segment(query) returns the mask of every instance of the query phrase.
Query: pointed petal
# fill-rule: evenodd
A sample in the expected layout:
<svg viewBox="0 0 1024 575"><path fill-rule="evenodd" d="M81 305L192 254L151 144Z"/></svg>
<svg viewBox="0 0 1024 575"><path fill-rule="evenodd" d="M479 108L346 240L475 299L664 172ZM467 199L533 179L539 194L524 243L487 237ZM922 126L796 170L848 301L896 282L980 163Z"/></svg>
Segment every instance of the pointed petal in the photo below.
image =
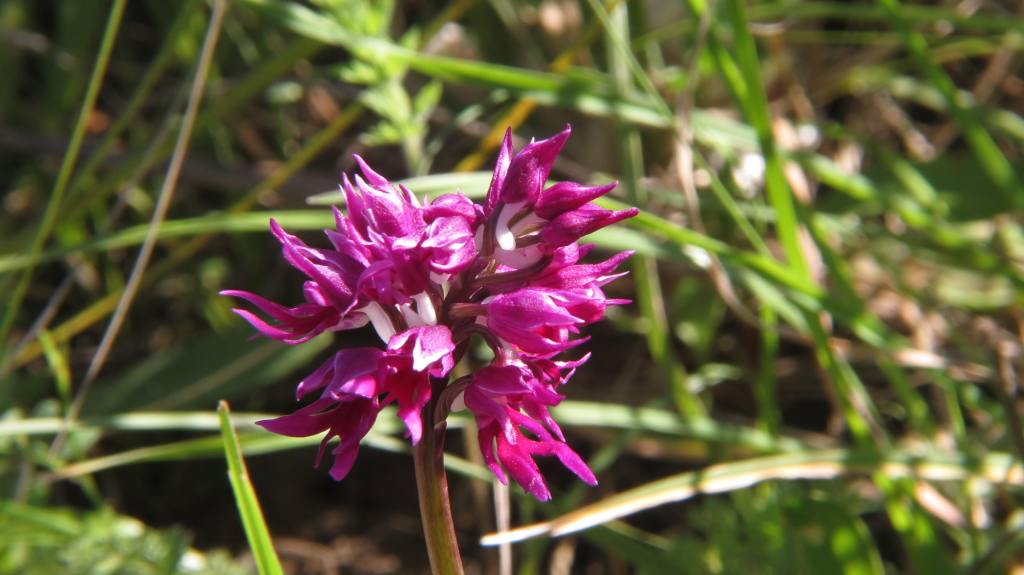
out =
<svg viewBox="0 0 1024 575"><path fill-rule="evenodd" d="M541 241L548 249L552 249L569 244L592 232L617 222L634 216L640 211L636 208L618 211L605 210L592 204L587 204L579 208L561 214L547 224L541 232Z"/></svg>
<svg viewBox="0 0 1024 575"><path fill-rule="evenodd" d="M506 130L499 152L489 188L486 196L484 210L485 214L490 214L499 200L511 160L513 153L513 148L511 130L509 126Z"/></svg>
<svg viewBox="0 0 1024 575"><path fill-rule="evenodd" d="M593 200L606 194L617 186L618 182L613 182L601 186L589 187L573 182L560 182L546 189L540 196L535 206L535 210L538 216L548 220L552 219L565 212L576 209Z"/></svg>
<svg viewBox="0 0 1024 575"><path fill-rule="evenodd" d="M360 155L354 154L353 156L361 172L368 183L375 187L384 188L390 185L389 181L371 168L363 159Z"/></svg>
<svg viewBox="0 0 1024 575"><path fill-rule="evenodd" d="M567 126L563 131L550 138L531 143L512 158L501 191L500 200L507 204L519 202L525 202L531 205L536 201L549 175L555 159L570 135L571 129Z"/></svg>

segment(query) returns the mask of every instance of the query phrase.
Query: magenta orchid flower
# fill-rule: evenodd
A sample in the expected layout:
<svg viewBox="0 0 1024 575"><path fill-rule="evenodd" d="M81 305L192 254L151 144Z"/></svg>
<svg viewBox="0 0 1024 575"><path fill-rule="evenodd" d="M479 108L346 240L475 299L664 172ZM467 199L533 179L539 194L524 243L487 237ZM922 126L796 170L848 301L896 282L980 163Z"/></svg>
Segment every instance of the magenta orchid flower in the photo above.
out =
<svg viewBox="0 0 1024 575"><path fill-rule="evenodd" d="M264 336L295 345L323 333L373 326L383 347L341 350L297 385L298 400L318 392L319 397L293 413L258 423L270 431L289 436L309 436L325 432L317 464L333 437L339 437L330 474L339 481L351 470L361 442L383 407L394 404L413 444L419 443L428 425L442 425L449 409L468 408L476 418L483 461L502 483L510 477L539 500L552 497L534 458L552 455L584 482L596 485L596 478L579 455L570 448L548 409L563 400L559 390L588 356L570 362L553 359L586 341L579 329L602 319L607 306L626 302L606 297L601 287L623 274L615 270L631 253L623 252L599 263L580 263L593 246L578 246L580 237L636 214L638 210L609 211L591 202L615 188L615 183L592 187L566 181L545 187L555 159L571 133L569 129L515 152L507 131L484 204L479 206L460 194L445 194L426 204L403 186L391 183L356 157L361 175L341 180L347 213L334 209L335 227L325 231L330 248L312 248L271 221L270 230L280 243L285 260L306 276L302 302L290 308L246 291L222 291L255 307L234 311ZM452 383L447 378L473 336L480 336L495 352L490 364Z"/></svg>

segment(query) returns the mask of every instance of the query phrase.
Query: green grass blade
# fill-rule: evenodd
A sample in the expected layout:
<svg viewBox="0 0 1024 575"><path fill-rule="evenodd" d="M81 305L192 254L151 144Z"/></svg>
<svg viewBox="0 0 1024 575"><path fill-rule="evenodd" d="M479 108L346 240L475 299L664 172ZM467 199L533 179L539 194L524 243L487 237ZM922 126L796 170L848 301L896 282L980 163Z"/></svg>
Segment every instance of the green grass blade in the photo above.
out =
<svg viewBox="0 0 1024 575"><path fill-rule="evenodd" d="M49 331L43 330L38 337L51 372L54 378L56 390L63 410L67 409L71 396L71 374L67 354L53 339Z"/></svg>
<svg viewBox="0 0 1024 575"><path fill-rule="evenodd" d="M758 367L755 377L755 383L754 392L757 409L759 427L771 434L777 434L782 422L782 414L778 404L778 383L775 373L775 368L779 355L779 346L778 317L772 306L764 305L759 312L759 319L763 327L761 331Z"/></svg>
<svg viewBox="0 0 1024 575"><path fill-rule="evenodd" d="M485 196L492 177L492 172L457 172L437 174L408 178L394 183L404 185L419 196L426 195L429 199L433 199L442 194L459 192L472 199L480 199ZM336 205L343 202L344 198L340 191L333 190L327 192L319 193L307 198L306 203L312 205Z"/></svg>
<svg viewBox="0 0 1024 575"><path fill-rule="evenodd" d="M111 469L144 463L188 461L200 458L213 458L222 456L224 452L224 444L221 436L211 435L203 437L147 446L92 458L63 466L53 472L53 478L66 479L84 476ZM291 438L273 435L261 430L239 436L239 441L250 455L269 453L319 444L319 438Z"/></svg>
<svg viewBox="0 0 1024 575"><path fill-rule="evenodd" d="M791 269L768 257L734 248L719 240L677 225L652 213L641 210L639 214L625 223L629 226L668 240L680 246L691 246L706 250L717 255L727 262L735 263L740 267L746 267L780 284L815 298L823 297L822 290L797 274ZM603 207L618 210L628 208L627 204L602 197L597 203Z"/></svg>
<svg viewBox="0 0 1024 575"><path fill-rule="evenodd" d="M758 453L769 453L803 451L813 446L832 445L828 442L771 435L756 429L720 422L710 419L683 419L670 410L650 407L633 407L607 403L566 400L551 411L563 427L597 428L618 431L634 431L649 436L661 436L671 439L689 439L730 446ZM142 432L165 431L209 432L220 429L220 419L206 411L139 411L106 416L85 417L71 424L71 431L96 429L105 432ZM277 444L253 441L259 437L279 439L289 448L315 444L320 438L300 439L281 437L265 433L254 423L259 420L273 418L275 413L231 413L232 428L246 432L241 441L250 454L272 452ZM220 452L221 442L209 443L209 437L142 448L161 448L141 454L145 461L172 461L178 456L213 456ZM0 420L0 438L39 435L51 435L59 431L62 420L58 417L33 417ZM404 428L391 410L384 410L369 435L382 437L398 433ZM461 429L465 421L461 416L449 419L448 429ZM126 463L141 462L129 459ZM251 436L247 432L259 432Z"/></svg>
<svg viewBox="0 0 1024 575"><path fill-rule="evenodd" d="M940 92L947 103L951 113L962 129L968 145L998 192L1002 194L1010 205L1016 208L1024 207L1024 196L1020 193L1022 186L1011 164L987 130L982 126L977 113L969 104L962 101L958 96L958 89L949 76L931 57L926 39L920 34L914 31L905 17L899 0L877 0L878 5L882 7L890 18L893 25L903 38L905 46L934 87Z"/></svg>
<svg viewBox="0 0 1024 575"><path fill-rule="evenodd" d="M800 451L805 450L813 443L788 437L778 436L750 427L744 427L716 421L711 418L682 418L677 414L667 410L647 407L635 407L606 403L567 400L551 410L555 418L564 427L592 427L641 432L645 435L660 435L677 438L695 439L712 443L744 448L756 452L767 453Z"/></svg>
<svg viewBox="0 0 1024 575"><path fill-rule="evenodd" d="M668 382L669 391L679 412L687 417L703 417L706 411L701 399L690 392L687 386L686 368L673 350L668 318L661 287L661 282L656 259L641 255L633 258L631 263L637 295L637 305L646 321L646 336L648 351L652 358L661 368ZM627 4L618 6L613 15L608 15L599 4L592 0L590 4L605 28L609 53L610 72L616 92L628 97L634 90L629 71L645 80L645 87L650 84L629 48L628 38L630 33ZM641 206L647 203L646 191L638 184L644 174L643 146L638 128L619 120L619 149L622 185L631 204ZM665 115L671 118L671 113L666 110Z"/></svg>
<svg viewBox="0 0 1024 575"><path fill-rule="evenodd" d="M873 479L885 495L887 513L893 526L900 535L915 572L939 575L950 575L956 571L937 535L930 519L914 498L914 482L905 478L894 479L884 473L875 473Z"/></svg>
<svg viewBox="0 0 1024 575"><path fill-rule="evenodd" d="M190 32L188 24L196 9L197 0L190 0L183 4L170 27L159 51L147 68L117 119L105 134L88 159L83 164L70 185L68 193L70 199L84 182L90 180L117 145L121 136L135 121L161 76L175 55L175 49Z"/></svg>
<svg viewBox="0 0 1024 575"><path fill-rule="evenodd" d="M254 489L249 479L245 463L242 457L239 441L230 419L230 410L228 404L222 400L218 407L223 444L228 465L229 480L238 506L246 536L260 575L283 575L283 571L272 542Z"/></svg>
<svg viewBox="0 0 1024 575"><path fill-rule="evenodd" d="M59 214L62 201L80 152L90 117L101 87L126 4L126 0L115 0L112 5L94 67L76 124L41 221L28 251L30 261L41 252L53 228ZM3 317L0 321L0 343L5 342L9 331L22 307L21 303L31 282L33 268L31 264L20 278L6 305ZM1 358L4 363L11 358Z"/></svg>
<svg viewBox="0 0 1024 575"><path fill-rule="evenodd" d="M267 232L269 219L274 217L284 228L296 231L320 230L331 227L334 223L328 210L290 210L285 211L242 213L215 213L207 215L163 222L158 237L162 240L194 236L211 233L250 233ZM607 228L587 238L609 249L633 249L640 253L664 259L684 260L683 254L639 231L622 228ZM144 238L149 225L144 224L124 229L112 234L73 246L61 247L45 251L34 260L38 263L56 261L73 254L96 253L138 245ZM34 261L26 255L17 253L0 256L0 274L23 269ZM698 234L698 244L705 237Z"/></svg>
<svg viewBox="0 0 1024 575"><path fill-rule="evenodd" d="M669 122L673 121L674 115L662 98L632 51L630 46L628 21L618 22L613 22L613 17L599 0L587 0L592 10L606 32L606 36L610 43L609 50L613 51L620 59L620 65L627 66L634 79L647 94L661 115ZM628 3L616 7L616 14L625 15L625 10L629 9ZM628 82L628 78L621 76L615 82Z"/></svg>
<svg viewBox="0 0 1024 575"><path fill-rule="evenodd" d="M267 231L269 219L274 217L283 227L299 230L323 229L332 226L331 213L326 210L297 210L288 212L267 212L236 214L217 213L185 219L165 221L161 226L158 236L161 240L215 232L226 233ZM36 258L36 262L54 261L71 254L101 252L138 245L142 242L149 228L149 224L140 224L79 245L52 249L44 252ZM25 254L11 254L0 257L0 273L21 269L32 264L34 260Z"/></svg>
<svg viewBox="0 0 1024 575"><path fill-rule="evenodd" d="M757 133L759 144L766 163L765 184L770 202L776 213L776 228L789 264L803 277L809 277L810 272L800 244L799 233L800 224L793 196L784 174L783 161L774 140L767 99L762 81L757 50L747 21L745 3L740 0L730 0L727 5L736 44L736 63L742 76L744 89L734 91L745 114Z"/></svg>
<svg viewBox="0 0 1024 575"><path fill-rule="evenodd" d="M199 458L211 458L223 456L225 448L223 437L218 434L131 449L72 463L56 469L50 475L50 479L70 479L116 468L144 463L187 461ZM70 429L74 432L96 429L108 431L143 432L174 430L183 431L212 431L222 428L221 416L205 412L141 412L114 416L87 418L72 423ZM245 431L237 435L239 445L250 455L263 455L320 445L322 438L318 436L296 438L272 434L257 426L256 421L276 417L276 414L240 413L228 415L232 428ZM409 443L395 436L405 429L393 409L386 409L379 417L373 428L363 440L365 447L392 452L410 453ZM62 429L63 419L54 417L35 418L0 421L0 438L37 435L52 435ZM458 457L446 454L445 465L450 470L488 483L494 478L487 469ZM462 429L464 418L451 418L448 429ZM659 429L659 417L654 413L652 425Z"/></svg>
<svg viewBox="0 0 1024 575"><path fill-rule="evenodd" d="M196 411L187 412L136 412L107 416L81 418L70 424L71 430L90 429L97 429L105 431L146 432L159 431L214 431L220 429L220 418L208 412ZM50 435L58 432L62 422L61 417L33 417L23 419L13 418L0 420L0 438L28 435ZM272 413L235 413L231 415L233 428L247 430L257 430L255 421L275 417Z"/></svg>
<svg viewBox="0 0 1024 575"><path fill-rule="evenodd" d="M250 101L302 59L311 57L324 46L306 38L300 38L289 46L277 53L218 98L211 99L208 108L199 114L195 123L195 132L201 132L226 119L244 104ZM90 192L87 197L80 198L78 202L70 202L66 214L61 214L63 220L74 220L84 216L92 203L114 193L136 172L147 153L141 152L116 169ZM174 130L163 131L159 141L154 142L153 161L157 162L169 157L173 148Z"/></svg>
<svg viewBox="0 0 1024 575"><path fill-rule="evenodd" d="M842 2L812 2L760 3L749 8L751 18L755 20L804 19L834 18L849 21L891 23L890 16L882 7L860 3ZM963 31L983 31L1000 32L1015 31L1024 34L1024 21L1018 18L1011 18L992 12L977 11L967 12L961 11L952 6L946 7L930 4L913 4L902 7L903 18L916 24L932 24L947 23Z"/></svg>

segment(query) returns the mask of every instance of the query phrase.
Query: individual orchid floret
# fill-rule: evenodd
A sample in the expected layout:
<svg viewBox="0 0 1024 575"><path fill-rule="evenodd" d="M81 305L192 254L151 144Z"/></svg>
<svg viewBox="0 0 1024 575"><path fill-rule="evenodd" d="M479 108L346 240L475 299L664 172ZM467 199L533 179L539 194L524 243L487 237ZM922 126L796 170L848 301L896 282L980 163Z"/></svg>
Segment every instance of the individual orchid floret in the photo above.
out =
<svg viewBox="0 0 1024 575"><path fill-rule="evenodd" d="M291 344L302 343L328 330L345 329L361 327L369 321L364 314L356 314L346 319L332 306L324 304L324 300L317 291L315 285L307 289L307 302L290 308L268 300L256 294L239 290L223 290L222 295L240 298L247 301L274 320L277 323L271 324L250 311L239 308L232 310L249 323L264 336Z"/></svg>
<svg viewBox="0 0 1024 575"><path fill-rule="evenodd" d="M422 434L422 423L421 412L431 398L430 378L443 378L449 373L454 364L452 353L455 349L449 329L443 325L415 327L392 336L388 343L387 350L381 360L379 376L385 404L397 402L399 417L405 424L413 442L417 444Z"/></svg>
<svg viewBox="0 0 1024 575"><path fill-rule="evenodd" d="M504 265L528 265L541 259L558 248L576 241L583 236L619 221L635 216L638 212L635 208L619 211L606 210L590 202L607 193L615 187L615 183L590 188L574 182L557 183L546 189L543 188L558 153L571 133L568 127L553 138L531 143L518 153L513 155L510 132L506 135L492 180L485 207L487 222L481 247Z"/></svg>
<svg viewBox="0 0 1024 575"><path fill-rule="evenodd" d="M428 225L420 246L428 250L430 271L440 274L449 275L462 271L476 259L475 230L482 217L479 207L462 195L447 194L439 197L424 209L424 218Z"/></svg>
<svg viewBox="0 0 1024 575"><path fill-rule="evenodd" d="M332 450L335 459L329 473L336 480L342 480L349 472L356 458L360 441L369 432L381 408L377 380L378 363L382 355L380 350L369 348L358 348L339 351L317 370L298 384L297 393L299 398L313 392L322 390L320 398L295 412L275 419L258 421L259 425L272 432L293 437L307 437L327 431L321 443L316 462L318 467L329 442L335 437L340 437L339 445Z"/></svg>
<svg viewBox="0 0 1024 575"><path fill-rule="evenodd" d="M556 356L587 341L580 329L603 318L607 306L628 302L606 296L602 287L623 274L615 270L632 252L623 252L597 263L582 262L594 246L579 246L580 237L637 214L635 209L611 211L592 203L615 188L615 182L592 187L571 181L546 185L556 158L570 135L569 127L551 138L532 142L516 153L507 132L482 207L459 193L447 193L427 202L402 185L393 184L356 156L360 175L341 178L345 210L333 208L334 228L326 231L329 247L313 248L272 221L269 228L280 244L284 259L305 275L301 303L290 308L246 291L230 290L221 293L241 299L255 309L234 310L262 335L295 345L323 333L370 325L381 340L380 348L361 348L339 351L296 386L298 400L319 394L316 399L291 414L258 423L271 431L294 437L326 432L317 459L318 465L329 442L339 437L330 474L339 480L350 471L361 439L368 433L380 410L393 404L412 442L424 450L438 443L422 441L426 434L442 433L447 412L462 405L471 409L478 423L481 453L488 467L505 483L510 477L539 500L552 496L534 458L552 455L589 485L597 481L583 460L570 448L549 410L563 399L559 389L589 356L566 362ZM470 338L481 338L495 353L490 365L450 383L450 373L469 347Z"/></svg>
<svg viewBox="0 0 1024 575"><path fill-rule="evenodd" d="M359 444L372 427L381 408L377 398L364 398L357 396L347 396L339 400L328 398L322 398L290 414L271 420L256 422L269 431L282 435L293 437L307 437L326 431L317 454L315 465L319 466L328 443L335 437L340 438L339 444L332 449L334 460L329 472L332 478L341 481L350 471L358 454Z"/></svg>
<svg viewBox="0 0 1024 575"><path fill-rule="evenodd" d="M373 235L390 238L399 238L419 235L425 227L421 207L417 198L403 186L395 186L371 169L360 157L356 155L356 161L365 179L356 176L354 185L345 175L342 179L342 187L348 208L349 216L359 232L365 237Z"/></svg>
<svg viewBox="0 0 1024 575"><path fill-rule="evenodd" d="M551 494L533 458L537 456L556 456L563 465L588 484L596 486L597 480L587 465L564 441L561 431L547 413L547 407L557 405L562 398L552 388L536 379L531 371L517 366L491 367L476 371L465 391L465 404L474 413L478 427L478 437L485 464L503 483L507 483L506 472L529 493L543 501L550 500Z"/></svg>
<svg viewBox="0 0 1024 575"><path fill-rule="evenodd" d="M270 219L271 231L281 244L284 259L310 279L302 287L306 303L289 308L268 300L256 294L238 290L226 290L221 294L244 299L277 322L273 326L248 310L238 309L233 310L265 336L292 344L302 343L323 332L350 329L367 325L367 316L354 310L359 304L354 288L358 281L360 270L359 262L343 252L311 248L299 239L285 232L274 219Z"/></svg>
<svg viewBox="0 0 1024 575"><path fill-rule="evenodd" d="M568 309L570 302L563 291L535 288L525 288L510 293L498 295L484 305L486 312L486 326L499 337L523 352L545 356L559 353L579 344L581 340L569 341L570 335L578 332L578 327L586 323L584 319L575 315Z"/></svg>

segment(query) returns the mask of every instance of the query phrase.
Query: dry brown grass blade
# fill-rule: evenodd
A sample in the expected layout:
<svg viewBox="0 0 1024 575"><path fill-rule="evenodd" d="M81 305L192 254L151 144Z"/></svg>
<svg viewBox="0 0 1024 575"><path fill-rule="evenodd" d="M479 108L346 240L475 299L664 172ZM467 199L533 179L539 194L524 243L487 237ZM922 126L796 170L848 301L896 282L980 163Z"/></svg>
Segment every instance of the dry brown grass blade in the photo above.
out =
<svg viewBox="0 0 1024 575"><path fill-rule="evenodd" d="M178 177L186 155L194 124L202 98L219 34L227 8L227 0L214 0L210 20L198 61L193 83L172 157L152 215L151 224L117 306L72 403L69 408L65 419L69 422L77 418L89 390L104 365L110 350L137 292L156 244L161 222L165 219L173 197ZM49 451L56 454L61 448L67 435L66 426L55 438Z"/></svg>
<svg viewBox="0 0 1024 575"><path fill-rule="evenodd" d="M883 473L891 477L906 477L921 481L961 481L969 478L996 483L1024 485L1024 467L1008 457L995 458L991 455L977 468L970 468L960 462L935 458L860 456L845 450L822 451L774 456L713 465L705 469L676 475L621 492L604 500L578 509L555 519L525 526L507 532L490 534L481 539L482 545L495 545L522 541L539 536L560 537L663 505L682 502L699 495L717 494L741 489L770 480L821 480L856 475Z"/></svg>

